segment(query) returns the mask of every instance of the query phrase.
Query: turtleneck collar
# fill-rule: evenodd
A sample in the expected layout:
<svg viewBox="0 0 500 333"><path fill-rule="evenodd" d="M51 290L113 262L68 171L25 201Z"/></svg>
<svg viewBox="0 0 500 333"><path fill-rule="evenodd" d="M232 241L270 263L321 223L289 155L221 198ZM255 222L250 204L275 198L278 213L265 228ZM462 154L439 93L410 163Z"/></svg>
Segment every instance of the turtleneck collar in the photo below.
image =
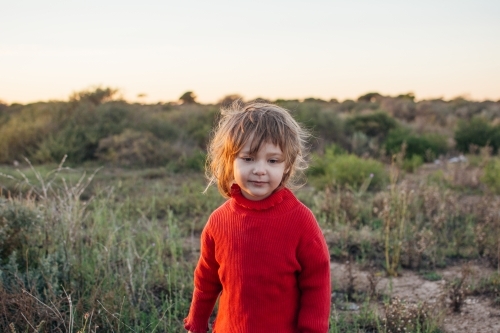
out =
<svg viewBox="0 0 500 333"><path fill-rule="evenodd" d="M238 205L251 210L262 211L273 207L279 204L284 200L286 196L290 191L285 188L280 188L264 199L257 201L250 200L244 197L241 191L241 188L236 184L231 185L231 197L234 201Z"/></svg>

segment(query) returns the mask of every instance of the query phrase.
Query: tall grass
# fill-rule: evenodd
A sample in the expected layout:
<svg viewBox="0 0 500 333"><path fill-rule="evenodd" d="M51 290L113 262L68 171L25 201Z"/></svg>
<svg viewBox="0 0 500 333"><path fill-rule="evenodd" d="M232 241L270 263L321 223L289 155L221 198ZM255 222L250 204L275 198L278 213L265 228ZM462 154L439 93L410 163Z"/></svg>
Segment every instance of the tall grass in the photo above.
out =
<svg viewBox="0 0 500 333"><path fill-rule="evenodd" d="M0 200L0 331L11 331L11 326L18 331L72 332L182 332L182 320L188 311L192 290L192 272L198 255L197 244L198 235L209 213L223 201L214 189L203 196L202 174L170 174L166 168L139 170L101 170L95 175L78 175L60 165L50 172L47 167L30 169L10 181L21 182L17 192ZM312 209L325 233L332 257L339 259L351 258L358 263L391 268L394 275L402 267L416 269L434 269L456 259L484 258L497 268L499 260L500 199L492 194L472 197L450 188L427 183L424 178L406 178L399 172L397 179L393 177L391 187L375 192L367 191L368 185L355 187L328 186L321 190L308 187L298 193ZM388 329L382 321L383 315L376 310L380 303L366 301L362 312L352 313L335 310L330 332L348 332L358 330L384 332ZM443 168L444 179L454 170ZM386 260L384 249L389 251L389 265ZM390 217L385 221L384 208ZM387 234L390 240L388 247L385 242ZM12 179L17 172L8 172Z"/></svg>
<svg viewBox="0 0 500 333"><path fill-rule="evenodd" d="M80 196L93 177L82 176L76 184L68 184L63 180L59 187L36 172L38 184L30 184L32 190L24 196L11 197L0 201L0 226L4 240L1 245L0 280L0 331L8 331L13 327L19 331L31 330L44 323L40 331L51 332L93 332L97 330L111 332L176 332L181 329L183 317L187 314L192 291L192 275L193 263L184 260L186 250L182 242L189 230L180 226L176 217L170 210L163 219L156 218L156 199L153 197L146 211L137 212L136 207L130 200L118 201L113 188L105 188L85 202Z"/></svg>

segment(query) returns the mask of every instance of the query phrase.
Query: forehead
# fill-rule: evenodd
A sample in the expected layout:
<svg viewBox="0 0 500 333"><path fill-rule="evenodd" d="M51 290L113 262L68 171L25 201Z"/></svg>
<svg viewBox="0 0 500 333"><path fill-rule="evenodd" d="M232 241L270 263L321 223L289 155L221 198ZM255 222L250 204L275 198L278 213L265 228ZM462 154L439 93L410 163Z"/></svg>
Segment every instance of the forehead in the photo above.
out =
<svg viewBox="0 0 500 333"><path fill-rule="evenodd" d="M252 135L245 143L242 147L241 151L246 153L250 153L255 154L255 153L276 154L281 154L283 153L281 149L278 145L273 143L269 141L258 142L254 142L257 140L253 140L253 136Z"/></svg>

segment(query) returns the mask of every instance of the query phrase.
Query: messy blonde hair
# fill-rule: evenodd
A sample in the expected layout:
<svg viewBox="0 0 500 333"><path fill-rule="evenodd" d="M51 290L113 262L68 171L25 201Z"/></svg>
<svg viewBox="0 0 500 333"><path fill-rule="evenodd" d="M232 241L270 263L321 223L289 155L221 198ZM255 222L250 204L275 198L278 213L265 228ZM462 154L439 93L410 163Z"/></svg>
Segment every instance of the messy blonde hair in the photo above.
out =
<svg viewBox="0 0 500 333"><path fill-rule="evenodd" d="M221 109L221 116L218 123L213 132L208 148L208 153L206 165L206 174L209 181L208 187L216 182L219 192L225 197L230 197L230 188L234 179L233 161L247 141L253 136L250 146L250 154L255 154L263 143L271 143L278 146L284 154L285 170L280 186L297 187L296 180L300 172L308 167L305 158L306 151L305 146L309 133L297 123L286 109L276 105L265 103L250 103L245 105L240 101L236 101L227 108Z"/></svg>

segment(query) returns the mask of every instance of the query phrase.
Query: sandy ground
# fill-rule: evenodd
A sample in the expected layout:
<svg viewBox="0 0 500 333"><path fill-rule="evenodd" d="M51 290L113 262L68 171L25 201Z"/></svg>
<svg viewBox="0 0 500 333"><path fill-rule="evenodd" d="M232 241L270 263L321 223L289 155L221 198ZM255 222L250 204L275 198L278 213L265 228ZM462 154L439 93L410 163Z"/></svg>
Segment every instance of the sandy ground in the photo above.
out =
<svg viewBox="0 0 500 333"><path fill-rule="evenodd" d="M500 308L496 308L491 305L492 300L482 296L466 296L464 304L460 313L455 313L451 311L446 295L446 281L461 276L462 266L453 266L436 272L444 278L438 281L427 281L413 271L402 271L399 277L389 279L380 274L376 289L378 293L398 298L409 303L419 303L426 302L437 309L444 317L442 328L448 333L454 332L483 333L500 333ZM343 263L331 263L331 268L333 288L346 286L348 278L347 265ZM366 291L369 285L368 278L369 274L367 271L359 270L353 265L353 271L355 290ZM492 269L475 264L470 264L469 282L479 281L481 277L493 273Z"/></svg>

